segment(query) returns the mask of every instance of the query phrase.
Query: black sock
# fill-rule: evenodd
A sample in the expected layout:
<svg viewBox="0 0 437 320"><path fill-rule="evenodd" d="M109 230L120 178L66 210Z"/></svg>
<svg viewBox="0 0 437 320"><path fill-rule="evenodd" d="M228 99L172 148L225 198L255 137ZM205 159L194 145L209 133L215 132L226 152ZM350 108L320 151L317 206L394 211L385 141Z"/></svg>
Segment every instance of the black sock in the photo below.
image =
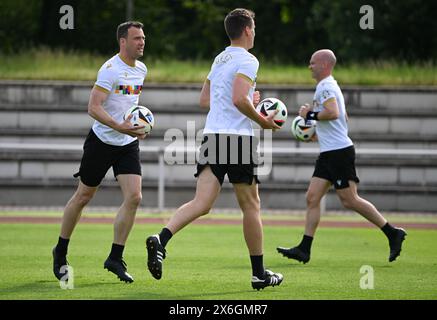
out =
<svg viewBox="0 0 437 320"><path fill-rule="evenodd" d="M109 255L109 258L116 260L120 260L122 259L123 251L125 246L113 243L112 246L111 251Z"/></svg>
<svg viewBox="0 0 437 320"><path fill-rule="evenodd" d="M173 235L171 231L169 229L165 228L163 228L159 234L160 241L162 246L165 247Z"/></svg>
<svg viewBox="0 0 437 320"><path fill-rule="evenodd" d="M381 229L387 237L389 239L396 235L396 229L387 222Z"/></svg>
<svg viewBox="0 0 437 320"><path fill-rule="evenodd" d="M250 256L251 263L252 267L252 275L257 277L260 279L264 279L264 272L263 259L263 255L258 255L260 256Z"/></svg>
<svg viewBox="0 0 437 320"><path fill-rule="evenodd" d="M310 253L311 249L312 241L313 241L313 237L306 235L304 235L302 240L301 242L298 246L301 250L307 253Z"/></svg>
<svg viewBox="0 0 437 320"><path fill-rule="evenodd" d="M56 249L56 253L61 256L66 256L67 254L69 242L70 241L69 239L65 239L59 236L58 241L55 251Z"/></svg>

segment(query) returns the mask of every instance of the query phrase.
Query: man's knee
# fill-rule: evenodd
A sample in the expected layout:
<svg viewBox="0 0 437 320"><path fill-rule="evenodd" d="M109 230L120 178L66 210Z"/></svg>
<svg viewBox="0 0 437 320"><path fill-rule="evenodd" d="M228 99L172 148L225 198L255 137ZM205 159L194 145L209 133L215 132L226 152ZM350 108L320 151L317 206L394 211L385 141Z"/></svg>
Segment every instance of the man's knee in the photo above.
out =
<svg viewBox="0 0 437 320"><path fill-rule="evenodd" d="M78 205L83 207L87 205L92 199L95 193L93 192L77 192L73 198L73 201L77 203Z"/></svg>
<svg viewBox="0 0 437 320"><path fill-rule="evenodd" d="M196 208L197 206L197 210L200 214L201 215L205 215L209 213L211 211L212 207L213 204L208 201L209 200L195 198L192 201Z"/></svg>
<svg viewBox="0 0 437 320"><path fill-rule="evenodd" d="M138 207L140 204L142 200L142 193L140 192L132 192L126 197L125 202L127 202L130 206L134 207Z"/></svg>
<svg viewBox="0 0 437 320"><path fill-rule="evenodd" d="M306 194L306 202L308 207L315 207L319 205L321 200L320 196L313 192L309 191Z"/></svg>
<svg viewBox="0 0 437 320"><path fill-rule="evenodd" d="M245 198L240 200L240 206L243 212L259 212L260 210L260 200L258 196L250 196L252 197L247 197Z"/></svg>
<svg viewBox="0 0 437 320"><path fill-rule="evenodd" d="M353 210L355 207L356 199L352 197L340 197L340 200L344 208L351 210Z"/></svg>

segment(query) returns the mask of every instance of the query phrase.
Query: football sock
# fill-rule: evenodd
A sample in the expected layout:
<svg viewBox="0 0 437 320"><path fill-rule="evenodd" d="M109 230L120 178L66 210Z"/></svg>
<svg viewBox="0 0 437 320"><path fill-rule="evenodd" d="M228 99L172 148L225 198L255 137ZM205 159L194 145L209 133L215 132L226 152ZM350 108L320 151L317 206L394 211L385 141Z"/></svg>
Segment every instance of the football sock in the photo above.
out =
<svg viewBox="0 0 437 320"><path fill-rule="evenodd" d="M169 229L165 228L163 228L159 234L160 241L162 246L165 247L173 235L171 231Z"/></svg>
<svg viewBox="0 0 437 320"><path fill-rule="evenodd" d="M257 277L260 279L264 279L264 272L265 272L263 264L263 255L256 256L252 256L251 254L250 258L252 267L252 275Z"/></svg>
<svg viewBox="0 0 437 320"><path fill-rule="evenodd" d="M126 246L113 243L112 246L111 251L109 255L109 259L110 258L114 260L121 260L122 258L123 252L125 247Z"/></svg>
<svg viewBox="0 0 437 320"><path fill-rule="evenodd" d="M68 246L70 239L65 239L61 237L59 237L57 245L55 250L57 254L61 256L67 256Z"/></svg>
<svg viewBox="0 0 437 320"><path fill-rule="evenodd" d="M298 248L307 253L310 253L311 249L312 241L313 241L313 237L306 235L304 235L302 240L301 242L298 246Z"/></svg>
<svg viewBox="0 0 437 320"><path fill-rule="evenodd" d="M389 239L396 235L396 229L391 225L387 222L381 229L387 237Z"/></svg>

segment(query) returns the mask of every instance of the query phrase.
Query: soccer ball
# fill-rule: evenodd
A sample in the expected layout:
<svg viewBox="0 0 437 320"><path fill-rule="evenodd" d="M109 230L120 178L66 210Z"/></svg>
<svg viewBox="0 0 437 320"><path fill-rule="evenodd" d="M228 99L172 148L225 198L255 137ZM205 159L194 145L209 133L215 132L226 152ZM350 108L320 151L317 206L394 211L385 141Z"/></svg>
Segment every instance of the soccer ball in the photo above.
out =
<svg viewBox="0 0 437 320"><path fill-rule="evenodd" d="M257 105L256 109L259 113L265 117L266 117L273 112L278 109L279 111L274 118L274 122L279 126L282 127L286 120L288 115L287 108L284 103L280 100L276 98L267 98L263 100Z"/></svg>
<svg viewBox="0 0 437 320"><path fill-rule="evenodd" d="M314 120L305 120L302 116L298 116L293 120L291 128L292 135L298 140L303 141L310 141L311 139L314 135L316 131L316 121Z"/></svg>
<svg viewBox="0 0 437 320"><path fill-rule="evenodd" d="M127 110L124 115L124 120L126 120L131 113L132 115L132 119L131 117L130 121L133 125L134 126L144 126L143 130L144 130L145 135L146 134L150 133L154 125L154 117L152 113L147 107L135 105Z"/></svg>

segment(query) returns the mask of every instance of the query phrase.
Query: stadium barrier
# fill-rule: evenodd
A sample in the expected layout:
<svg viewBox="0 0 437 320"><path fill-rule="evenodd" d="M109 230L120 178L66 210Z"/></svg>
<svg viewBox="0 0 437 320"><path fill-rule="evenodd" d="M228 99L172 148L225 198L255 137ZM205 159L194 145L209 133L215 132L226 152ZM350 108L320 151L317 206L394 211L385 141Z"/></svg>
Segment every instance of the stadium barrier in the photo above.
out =
<svg viewBox="0 0 437 320"><path fill-rule="evenodd" d="M357 148L357 161L377 166L385 165L389 167L393 166L412 167L410 174L418 173L417 168L422 168L422 175L429 179L425 186L409 185L399 186L400 190L411 191L433 193L437 192L437 150L415 149L383 149ZM26 161L50 161L54 162L65 161L79 161L82 153L82 145L38 144L29 144L0 143L0 161L6 162L15 161L21 162ZM319 148L271 148L271 152L274 166L283 166L289 176L294 173L289 171L290 165L307 165L311 168L316 157L319 152ZM165 192L168 175L166 168L165 154L166 148L161 146L141 146L141 156L146 162L157 164L157 206L159 210L165 209ZM198 152L198 148L175 147L171 149L193 159L194 153ZM266 180L279 188L287 183L287 176L276 184L274 176L270 175ZM21 173L17 172L15 179L21 179ZM260 155L264 154L268 150L260 149ZM50 179L46 177L45 183L50 184ZM384 186L381 186L381 191L384 192ZM1 170L8 171L7 167ZM299 188L305 187L302 183ZM9 183L13 185L13 179ZM305 179L308 181L309 176Z"/></svg>

